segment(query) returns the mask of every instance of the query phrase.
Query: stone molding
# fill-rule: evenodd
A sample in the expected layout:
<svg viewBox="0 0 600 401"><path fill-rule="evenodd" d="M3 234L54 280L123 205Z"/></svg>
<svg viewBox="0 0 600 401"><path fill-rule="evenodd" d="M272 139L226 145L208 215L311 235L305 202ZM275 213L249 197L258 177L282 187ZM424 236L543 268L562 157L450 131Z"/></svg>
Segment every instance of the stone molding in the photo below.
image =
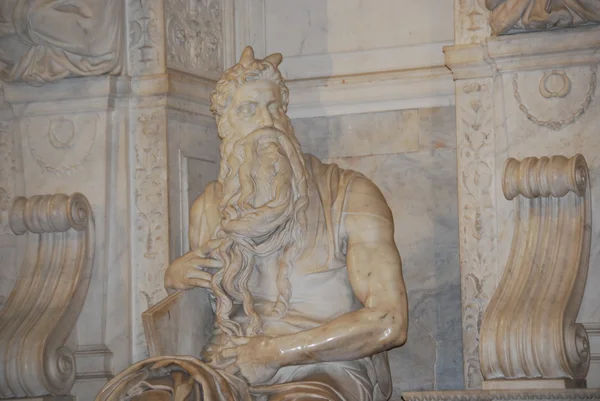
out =
<svg viewBox="0 0 600 401"><path fill-rule="evenodd" d="M582 401L586 400L595 401L600 399L600 389L577 389L575 390L513 390L497 391L493 390L453 391L408 392L402 395L403 401L506 401L527 401L531 400L544 401L560 401L564 400L575 401Z"/></svg>
<svg viewBox="0 0 600 401"><path fill-rule="evenodd" d="M94 258L94 221L90 204L84 195L75 193L69 196L61 194L16 198L11 208L10 225L16 235L27 234L29 243L18 281L0 315L0 394L3 398L40 396L48 394L67 395L75 382L75 353L65 344L75 325L87 294Z"/></svg>
<svg viewBox="0 0 600 401"><path fill-rule="evenodd" d="M446 67L433 67L419 69L372 73L368 74L299 80L291 80L287 82L288 86L293 94L290 99L288 114L291 118L317 117L405 109L449 106L454 104L454 86L451 74Z"/></svg>
<svg viewBox="0 0 600 401"><path fill-rule="evenodd" d="M456 80L484 77L490 77L499 72L537 70L595 64L600 63L600 54L597 50L600 46L600 26L576 28L562 31L555 31L519 34L507 36L489 38L480 44L458 45L444 47L446 65L451 69L453 75Z"/></svg>

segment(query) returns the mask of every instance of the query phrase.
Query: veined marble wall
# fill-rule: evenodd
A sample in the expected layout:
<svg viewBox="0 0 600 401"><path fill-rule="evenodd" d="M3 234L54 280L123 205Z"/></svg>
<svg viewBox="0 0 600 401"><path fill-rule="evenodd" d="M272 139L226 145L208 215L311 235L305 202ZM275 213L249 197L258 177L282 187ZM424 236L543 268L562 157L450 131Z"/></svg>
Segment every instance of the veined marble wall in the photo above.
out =
<svg viewBox="0 0 600 401"><path fill-rule="evenodd" d="M454 107L444 107L298 119L292 121L295 131L304 151L345 168L353 169L366 175L379 186L391 207L396 225L396 242L401 255L409 300L409 336L405 346L389 353L396 397L403 391L434 389L457 389L462 387L462 356L460 278L458 259L458 229L455 122Z"/></svg>

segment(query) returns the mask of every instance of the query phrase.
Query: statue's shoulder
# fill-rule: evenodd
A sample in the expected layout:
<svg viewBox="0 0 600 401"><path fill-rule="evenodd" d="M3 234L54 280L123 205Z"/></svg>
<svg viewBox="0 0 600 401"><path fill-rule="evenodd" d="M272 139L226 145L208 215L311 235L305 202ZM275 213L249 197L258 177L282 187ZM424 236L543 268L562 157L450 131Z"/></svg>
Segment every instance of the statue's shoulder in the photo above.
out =
<svg viewBox="0 0 600 401"><path fill-rule="evenodd" d="M331 164L324 163L312 155L307 155L306 159L316 183L325 207L337 212L334 221L339 221L341 214L368 215L393 221L391 211L382 192L374 182L359 172L349 169L344 169L333 163Z"/></svg>
<svg viewBox="0 0 600 401"><path fill-rule="evenodd" d="M357 215L367 215L393 222L392 212L381 190L373 181L359 173L349 184L346 193L346 198L344 204L344 212Z"/></svg>
<svg viewBox="0 0 600 401"><path fill-rule="evenodd" d="M209 211L217 210L218 204L219 203L220 185L217 181L210 181L206 187L204 192L199 196L195 200L192 205L190 215L191 217L195 216L199 214L203 214Z"/></svg>

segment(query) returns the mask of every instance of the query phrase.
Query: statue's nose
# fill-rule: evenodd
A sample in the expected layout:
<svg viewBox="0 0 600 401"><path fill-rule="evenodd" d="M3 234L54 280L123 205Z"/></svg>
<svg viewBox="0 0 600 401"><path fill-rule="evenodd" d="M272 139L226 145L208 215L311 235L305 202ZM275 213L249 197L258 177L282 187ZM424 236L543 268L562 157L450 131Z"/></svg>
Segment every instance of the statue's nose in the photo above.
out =
<svg viewBox="0 0 600 401"><path fill-rule="evenodd" d="M266 107L259 107L258 114L259 123L261 127L272 127L273 125L273 120L271 115Z"/></svg>

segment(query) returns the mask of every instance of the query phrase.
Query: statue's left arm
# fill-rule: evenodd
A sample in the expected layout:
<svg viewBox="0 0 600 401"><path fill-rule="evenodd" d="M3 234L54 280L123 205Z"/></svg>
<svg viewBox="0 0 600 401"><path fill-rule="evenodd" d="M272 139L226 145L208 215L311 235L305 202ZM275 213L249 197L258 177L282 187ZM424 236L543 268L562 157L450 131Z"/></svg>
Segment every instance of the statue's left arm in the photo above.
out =
<svg viewBox="0 0 600 401"><path fill-rule="evenodd" d="M317 328L275 339L275 348L279 348L283 361L283 365L293 365L328 361L351 360L372 355L404 344L407 336L408 315L406 290L402 274L400 256L394 241L394 226L391 211L379 189L369 180L363 177L357 177L351 182L346 195L340 236L347 241L347 266L350 282L356 296L363 304L364 308L343 315Z"/></svg>

